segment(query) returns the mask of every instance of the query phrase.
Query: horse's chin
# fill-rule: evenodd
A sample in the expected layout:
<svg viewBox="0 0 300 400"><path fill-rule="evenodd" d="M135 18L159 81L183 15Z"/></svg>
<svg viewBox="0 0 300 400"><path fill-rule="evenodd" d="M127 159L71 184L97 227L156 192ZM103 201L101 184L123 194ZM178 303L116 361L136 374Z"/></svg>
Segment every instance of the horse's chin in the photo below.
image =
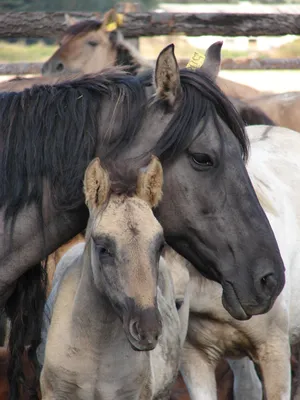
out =
<svg viewBox="0 0 300 400"><path fill-rule="evenodd" d="M251 315L248 315L245 311L241 304L232 287L228 286L224 291L223 287L222 302L222 303L224 307L233 318L243 321L251 319Z"/></svg>

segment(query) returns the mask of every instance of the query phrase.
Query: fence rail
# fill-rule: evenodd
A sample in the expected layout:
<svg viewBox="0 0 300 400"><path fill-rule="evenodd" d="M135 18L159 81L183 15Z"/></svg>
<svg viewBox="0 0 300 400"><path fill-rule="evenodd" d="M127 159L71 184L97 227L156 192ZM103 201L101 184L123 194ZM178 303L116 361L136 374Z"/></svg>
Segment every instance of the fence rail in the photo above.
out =
<svg viewBox="0 0 300 400"><path fill-rule="evenodd" d="M221 70L300 70L300 58L292 58L290 59L236 59L238 60L230 59L223 59ZM40 74L42 65L42 63L12 63L10 64L0 64L0 75L30 75L28 74L36 75ZM182 68L186 66L189 60L187 59L179 59L179 66ZM154 59L153 64L154 66Z"/></svg>
<svg viewBox="0 0 300 400"><path fill-rule="evenodd" d="M245 13L220 12L216 13L159 13L151 12L147 13L137 12L125 13L122 26L122 32L126 38L138 38L143 36L184 34L188 36L210 35L225 36L280 36L286 34L300 34L300 9L295 12L281 12L276 10L272 13L263 12ZM43 12L21 12L19 13L0 13L0 38L59 38L68 28L64 12L47 13ZM285 70L289 69L300 70L300 58L284 59L224 59L222 63L222 70ZM26 63L0 64L0 75L13 75L40 74L42 63ZM80 12L72 12L68 14L77 18L100 18L100 13ZM187 64L188 60L180 60L179 63L182 68Z"/></svg>
<svg viewBox="0 0 300 400"><path fill-rule="evenodd" d="M136 12L125 14L122 29L125 37L130 38L135 38L143 36L147 36L177 34L185 34L189 36L213 35L222 36L279 36L289 34L300 35L300 13L257 13L253 14L247 13L163 13L150 12L146 13ZM65 14L62 12L48 13L42 12L22 12L18 13L0 13L0 38L17 38L21 37L40 38L59 37L66 31ZM93 17L96 13L82 13L74 12L69 15L80 17L89 18Z"/></svg>

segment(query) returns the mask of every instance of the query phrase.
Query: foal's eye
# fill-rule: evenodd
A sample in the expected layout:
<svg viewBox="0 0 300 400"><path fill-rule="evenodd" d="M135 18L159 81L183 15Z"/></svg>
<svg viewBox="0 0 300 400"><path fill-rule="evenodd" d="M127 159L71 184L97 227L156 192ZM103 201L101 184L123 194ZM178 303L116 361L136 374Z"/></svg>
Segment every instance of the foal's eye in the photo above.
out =
<svg viewBox="0 0 300 400"><path fill-rule="evenodd" d="M100 256L111 256L111 252L106 248L105 247L97 246L98 252Z"/></svg>
<svg viewBox="0 0 300 400"><path fill-rule="evenodd" d="M211 167L213 167L214 164L212 159L208 154L202 153L193 153L195 154L191 154L190 157L194 165L198 167L198 168L207 169Z"/></svg>
<svg viewBox="0 0 300 400"><path fill-rule="evenodd" d="M98 42L94 41L88 41L88 44L92 47L96 47L98 44Z"/></svg>

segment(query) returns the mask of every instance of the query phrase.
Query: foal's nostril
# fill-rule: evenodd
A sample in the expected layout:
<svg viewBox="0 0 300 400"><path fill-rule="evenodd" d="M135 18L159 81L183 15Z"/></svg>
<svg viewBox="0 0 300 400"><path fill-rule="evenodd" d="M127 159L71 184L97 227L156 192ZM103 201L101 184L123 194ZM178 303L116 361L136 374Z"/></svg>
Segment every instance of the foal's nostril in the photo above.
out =
<svg viewBox="0 0 300 400"><path fill-rule="evenodd" d="M134 320L132 320L129 325L129 329L130 333L136 340L140 340L140 335L139 330L138 321Z"/></svg>
<svg viewBox="0 0 300 400"><path fill-rule="evenodd" d="M64 65L62 63L58 63L56 67L56 70L60 72L64 69Z"/></svg>

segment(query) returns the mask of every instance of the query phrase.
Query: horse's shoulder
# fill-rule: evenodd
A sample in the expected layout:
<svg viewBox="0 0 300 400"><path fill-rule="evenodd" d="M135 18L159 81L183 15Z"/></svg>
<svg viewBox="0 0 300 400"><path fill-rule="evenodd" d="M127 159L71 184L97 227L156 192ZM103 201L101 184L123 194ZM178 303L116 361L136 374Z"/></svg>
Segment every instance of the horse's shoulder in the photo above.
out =
<svg viewBox="0 0 300 400"><path fill-rule="evenodd" d="M56 268L53 281L53 286L54 286L59 283L70 273L75 273L74 265L75 265L78 258L82 256L84 250L85 244L84 242L80 242L71 247L62 257L58 263L56 267Z"/></svg>
<svg viewBox="0 0 300 400"><path fill-rule="evenodd" d="M51 317L58 296L64 297L69 290L73 287L73 292L75 290L74 286L77 284L80 276L80 270L78 260L83 254L85 243L78 243L71 248L63 255L61 259L57 265L54 276L51 291L46 303L46 307Z"/></svg>

